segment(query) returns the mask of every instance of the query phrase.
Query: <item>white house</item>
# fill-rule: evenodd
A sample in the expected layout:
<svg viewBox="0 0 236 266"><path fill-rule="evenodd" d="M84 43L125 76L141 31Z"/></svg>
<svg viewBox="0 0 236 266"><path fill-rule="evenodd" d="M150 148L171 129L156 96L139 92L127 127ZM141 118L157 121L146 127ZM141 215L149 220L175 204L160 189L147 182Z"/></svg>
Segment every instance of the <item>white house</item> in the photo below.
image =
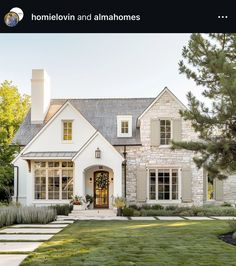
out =
<svg viewBox="0 0 236 266"><path fill-rule="evenodd" d="M193 153L185 150L170 150L170 140L189 140L196 139L197 135L193 130L189 121L184 121L179 114L179 110L186 108L169 89L165 88L156 98L98 99L50 99L50 79L43 69L32 70L31 91L32 107L15 136L14 142L20 144L22 148L20 152L13 162L15 169L15 193L14 198L23 204L36 206L68 203L73 195L84 196L88 194L94 197L94 208L111 208L114 197L121 196L125 197L129 203L137 203L180 204L200 205L211 202L235 201L236 197L233 189L236 189L235 178L231 177L226 181L215 180L211 185L202 169L198 170L192 160Z"/></svg>

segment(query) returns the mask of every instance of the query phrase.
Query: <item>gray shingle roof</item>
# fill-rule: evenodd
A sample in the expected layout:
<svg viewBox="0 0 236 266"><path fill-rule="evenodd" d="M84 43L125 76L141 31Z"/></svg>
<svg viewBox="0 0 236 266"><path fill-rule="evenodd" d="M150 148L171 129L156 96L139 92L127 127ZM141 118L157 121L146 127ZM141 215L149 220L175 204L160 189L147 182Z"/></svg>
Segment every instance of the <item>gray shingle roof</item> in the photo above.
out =
<svg viewBox="0 0 236 266"><path fill-rule="evenodd" d="M68 100L75 108L79 110L82 115L109 141L113 145L133 145L140 144L140 133L138 128L136 128L136 121L139 115L150 105L154 98L129 98L125 99L115 98L110 99L51 99L51 106L62 105ZM23 123L22 123L15 136L13 142L24 146L36 135L45 124L41 125L32 125L30 122L30 110ZM118 115L132 115L132 137L128 138L117 138L117 123L116 116Z"/></svg>

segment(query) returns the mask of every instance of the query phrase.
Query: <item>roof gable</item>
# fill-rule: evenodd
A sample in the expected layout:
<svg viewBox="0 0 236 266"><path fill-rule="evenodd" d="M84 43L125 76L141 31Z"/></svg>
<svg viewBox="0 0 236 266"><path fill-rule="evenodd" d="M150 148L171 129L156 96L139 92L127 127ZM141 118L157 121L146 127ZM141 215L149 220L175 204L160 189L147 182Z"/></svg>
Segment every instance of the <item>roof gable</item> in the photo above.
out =
<svg viewBox="0 0 236 266"><path fill-rule="evenodd" d="M137 126L140 126L140 119L151 109L162 96L166 93L167 93L184 109L186 109L186 106L171 92L166 86L151 103L139 116L137 119Z"/></svg>

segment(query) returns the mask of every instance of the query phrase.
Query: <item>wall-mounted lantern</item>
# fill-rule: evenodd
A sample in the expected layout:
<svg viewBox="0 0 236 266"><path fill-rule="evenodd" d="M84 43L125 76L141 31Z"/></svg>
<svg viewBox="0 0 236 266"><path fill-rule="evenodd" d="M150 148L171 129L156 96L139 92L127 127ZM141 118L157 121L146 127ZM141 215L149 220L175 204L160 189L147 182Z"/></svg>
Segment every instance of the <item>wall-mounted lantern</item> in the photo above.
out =
<svg viewBox="0 0 236 266"><path fill-rule="evenodd" d="M92 183L92 178L90 176L89 181L89 183Z"/></svg>
<svg viewBox="0 0 236 266"><path fill-rule="evenodd" d="M101 151L98 147L95 151L95 158L101 158Z"/></svg>

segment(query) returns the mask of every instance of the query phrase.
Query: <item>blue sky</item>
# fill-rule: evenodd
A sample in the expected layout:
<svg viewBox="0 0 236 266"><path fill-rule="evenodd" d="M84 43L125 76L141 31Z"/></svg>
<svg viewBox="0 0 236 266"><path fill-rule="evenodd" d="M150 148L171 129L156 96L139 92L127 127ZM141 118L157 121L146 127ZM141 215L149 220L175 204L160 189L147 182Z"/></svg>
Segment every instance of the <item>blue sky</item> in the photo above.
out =
<svg viewBox="0 0 236 266"><path fill-rule="evenodd" d="M0 75L0 82L6 80L12 80L18 87L21 93L25 93L30 94L30 88L31 70L35 68L45 68L51 78L52 98L96 98L119 97L155 97L166 86L174 92L176 96L186 104L186 94L190 89L195 95L200 96L200 90L193 81L188 80L184 75L180 75L178 71L178 63L181 58L181 53L183 46L187 44L191 34L0 34L0 56L1 60Z"/></svg>

